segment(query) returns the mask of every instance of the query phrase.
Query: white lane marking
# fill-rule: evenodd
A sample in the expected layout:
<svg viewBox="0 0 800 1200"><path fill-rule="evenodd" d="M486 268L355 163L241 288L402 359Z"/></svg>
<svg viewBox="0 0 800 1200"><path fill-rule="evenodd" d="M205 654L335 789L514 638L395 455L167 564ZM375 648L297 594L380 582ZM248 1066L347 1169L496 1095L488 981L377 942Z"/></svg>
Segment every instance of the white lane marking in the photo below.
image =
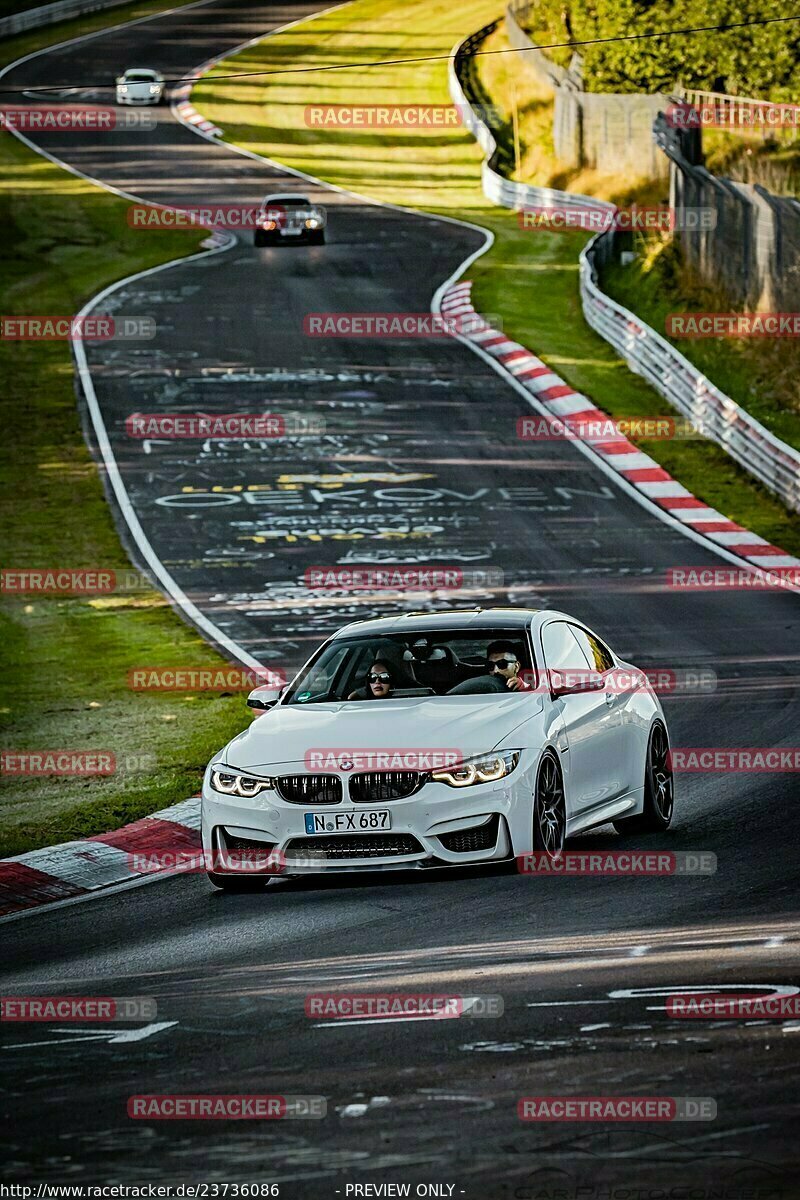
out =
<svg viewBox="0 0 800 1200"><path fill-rule="evenodd" d="M777 948L785 943L785 936L775 936L768 939L764 942L764 946L770 948Z"/></svg>
<svg viewBox="0 0 800 1200"><path fill-rule="evenodd" d="M771 1127L767 1124L760 1124L754 1126L737 1128L713 1133L692 1136L688 1134L682 1134L681 1142L685 1147L704 1141L737 1136L743 1133L766 1130ZM652 1146L648 1144L622 1150L605 1150L606 1157L616 1159L630 1159L652 1154ZM735 1151L720 1151L719 1154L735 1160L740 1157ZM740 1191L740 1196L747 1193ZM755 1188L751 1194L755 1195Z"/></svg>
<svg viewBox="0 0 800 1200"><path fill-rule="evenodd" d="M629 952L629 957L641 957L646 955L651 948L648 944L631 948Z"/></svg>
<svg viewBox="0 0 800 1200"><path fill-rule="evenodd" d="M438 1012L429 1014L409 1015L382 1018L374 1017L369 1017L350 1019L338 1019L327 1022L319 1022L315 1024L314 1028L336 1027L354 1025L373 1025L387 1023L391 1024L414 1021L429 1021L433 1020L442 1021L442 1017ZM443 1019L458 1019L453 1016Z"/></svg>
<svg viewBox="0 0 800 1200"><path fill-rule="evenodd" d="M8 64L0 70L0 78L13 68L23 64L39 56L54 52L79 43L86 41L139 24L169 16L214 2L216 0L193 0L193 2L183 5L178 5L170 9L158 13L129 20L109 26L105 26L92 32L81 34L58 43L51 44L31 52ZM79 91L80 87L72 86L65 89L70 92ZM108 84L109 88L114 85Z"/></svg>
<svg viewBox="0 0 800 1200"><path fill-rule="evenodd" d="M758 991L759 995L767 994L778 995L794 995L800 992L800 987L793 985L735 983L731 984L683 985L622 989L609 992L607 998L532 1002L527 1002L525 1007L554 1007L610 1004L615 1000L627 999L656 998L677 994L684 995L703 995L724 991L743 992ZM666 1011L666 1005L646 1005L646 1011ZM638 950L645 950L650 947L634 947L632 953Z"/></svg>
<svg viewBox="0 0 800 1200"><path fill-rule="evenodd" d="M87 1029L78 1031L73 1027L53 1029L49 1032L60 1033L69 1033L77 1036L43 1040L34 1042L3 1045L2 1050L11 1050L19 1048L33 1048L46 1045L64 1045L77 1042L104 1041L110 1044L117 1044L141 1041L167 1028L177 1025L178 1021L170 1021L151 1024L136 1029L117 1031L110 1029Z"/></svg>
<svg viewBox="0 0 800 1200"><path fill-rule="evenodd" d="M597 1000L575 1000L559 1001L531 1002L527 1003L525 1007L551 1007L562 1006L587 1005L608 1004L612 1002L608 999L601 999Z"/></svg>
<svg viewBox="0 0 800 1200"><path fill-rule="evenodd" d="M382 1107L391 1103L390 1097L386 1096L380 1096L376 1097L372 1097L368 1103L352 1103L344 1106L339 1112L339 1116L345 1118L358 1117L363 1115L372 1109L378 1107Z"/></svg>
<svg viewBox="0 0 800 1200"><path fill-rule="evenodd" d="M188 619L214 643L228 652L236 659L249 667L261 668L260 661L215 624L196 607L163 564L145 535L130 499L111 446L97 396L83 343L77 340L73 345L78 371L97 440L98 447L120 510L143 558L162 588L182 610ZM111 285L90 299L77 315L79 321L90 313L95 306L118 289L141 279L212 254L225 253L225 248L205 251L139 272Z"/></svg>
<svg viewBox="0 0 800 1200"><path fill-rule="evenodd" d="M609 1023L602 1024L593 1024L580 1027L579 1032L590 1032L602 1029L607 1029L612 1027Z"/></svg>
<svg viewBox="0 0 800 1200"><path fill-rule="evenodd" d="M111 1044L128 1043L142 1041L160 1031L177 1025L179 1021L169 1021L151 1024L137 1029L125 1030L115 1037L111 1038Z"/></svg>
<svg viewBox="0 0 800 1200"><path fill-rule="evenodd" d="M710 983L706 984L670 985L615 990L608 993L609 999L650 998L656 998L678 994L694 995L730 991L759 991L759 995L765 993L788 996L798 994L800 987L794 985L747 983L729 983L721 984Z"/></svg>
<svg viewBox="0 0 800 1200"><path fill-rule="evenodd" d="M142 556L162 588L193 624L215 643L245 665L258 668L262 664L200 612L188 598L163 565L145 536L129 498L112 451L95 392L83 343L74 340L71 344L98 444L120 510ZM171 268L232 249L237 243L232 234L222 246L207 249L134 274L116 282L91 298L78 314L78 318L86 315L107 296L130 283ZM120 197L161 208L167 207L113 186L83 172L38 145L12 126L9 131L33 151L71 174ZM32 52L0 69L0 79L13 68L41 55L135 24L212 2L214 0L197 0L192 4L96 31Z"/></svg>

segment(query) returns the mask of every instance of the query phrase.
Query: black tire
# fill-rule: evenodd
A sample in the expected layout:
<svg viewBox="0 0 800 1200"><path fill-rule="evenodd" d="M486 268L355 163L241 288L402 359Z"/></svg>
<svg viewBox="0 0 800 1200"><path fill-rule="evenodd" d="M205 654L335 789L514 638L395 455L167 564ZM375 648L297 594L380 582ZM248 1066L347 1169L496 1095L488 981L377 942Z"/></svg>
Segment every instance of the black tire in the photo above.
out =
<svg viewBox="0 0 800 1200"><path fill-rule="evenodd" d="M667 732L663 724L659 721L654 724L649 737L645 767L644 805L642 814L618 820L613 823L616 831L621 834L645 832L663 832L670 826L674 809L674 777L669 761L669 744Z"/></svg>
<svg viewBox="0 0 800 1200"><path fill-rule="evenodd" d="M316 231L310 235L310 244L319 245L325 245L325 233L323 229L319 231Z"/></svg>
<svg viewBox="0 0 800 1200"><path fill-rule="evenodd" d="M255 247L262 247L268 244L268 242L264 234L257 230L254 235L254 243Z"/></svg>
<svg viewBox="0 0 800 1200"><path fill-rule="evenodd" d="M234 893L251 893L263 891L268 880L266 878L240 877L208 871L207 875L210 882L219 890Z"/></svg>
<svg viewBox="0 0 800 1200"><path fill-rule="evenodd" d="M566 803L562 775L560 765L554 753L547 751L542 757L537 774L536 789L534 797L533 822L533 846L535 851L543 851L552 859L558 859L563 852L566 833Z"/></svg>

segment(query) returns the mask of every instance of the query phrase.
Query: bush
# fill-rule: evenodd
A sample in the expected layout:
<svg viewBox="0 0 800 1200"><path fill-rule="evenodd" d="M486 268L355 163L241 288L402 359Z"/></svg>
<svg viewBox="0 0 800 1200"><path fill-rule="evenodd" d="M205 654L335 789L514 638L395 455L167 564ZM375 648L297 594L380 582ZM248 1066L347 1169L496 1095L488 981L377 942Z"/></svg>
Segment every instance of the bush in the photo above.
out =
<svg viewBox="0 0 800 1200"><path fill-rule="evenodd" d="M717 30L666 37L579 47L588 92L639 92L670 91L676 84L746 96L790 102L796 99L796 74L800 65L800 48L795 21L725 31ZM559 8L544 0L531 6L525 24L539 43L592 39L760 19L786 17L786 9L775 0L721 0L710 9L705 0L690 0L680 5L668 0L656 4L650 0L566 0ZM563 63L565 52L553 56Z"/></svg>

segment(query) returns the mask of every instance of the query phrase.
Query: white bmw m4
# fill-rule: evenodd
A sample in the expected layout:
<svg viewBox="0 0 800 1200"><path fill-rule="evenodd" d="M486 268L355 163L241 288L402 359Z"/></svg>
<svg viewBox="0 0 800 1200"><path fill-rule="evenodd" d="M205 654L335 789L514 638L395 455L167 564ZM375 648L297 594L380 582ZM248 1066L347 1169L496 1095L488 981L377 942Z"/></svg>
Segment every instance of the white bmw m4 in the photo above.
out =
<svg viewBox="0 0 800 1200"><path fill-rule="evenodd" d="M409 614L349 624L324 643L285 689L256 688L247 701L259 717L210 761L202 792L203 861L215 886L234 891L263 885L268 874L444 867L503 861L538 850L556 859L569 836L612 821L619 832L665 831L672 818L674 792L667 727L661 705L644 673L618 658L600 638L575 619L555 611L496 608Z"/></svg>

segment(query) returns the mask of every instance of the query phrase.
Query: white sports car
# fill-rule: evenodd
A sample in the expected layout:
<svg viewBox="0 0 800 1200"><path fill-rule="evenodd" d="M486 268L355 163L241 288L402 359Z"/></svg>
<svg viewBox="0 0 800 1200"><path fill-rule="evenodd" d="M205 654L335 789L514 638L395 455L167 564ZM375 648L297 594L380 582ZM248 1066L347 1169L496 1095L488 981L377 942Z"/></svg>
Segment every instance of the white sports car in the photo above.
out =
<svg viewBox="0 0 800 1200"><path fill-rule="evenodd" d="M645 675L616 657L603 641L575 619L555 611L496 608L410 614L349 624L323 644L285 689L256 688L247 701L259 717L210 761L201 791L204 865L216 887L234 890L264 885L264 874L460 866L505 860L537 850L557 858L568 836L611 821L619 831L665 831L673 814L673 785L667 728L662 708Z"/></svg>
<svg viewBox="0 0 800 1200"><path fill-rule="evenodd" d="M133 68L125 71L116 81L116 102L120 105L151 105L161 103L164 93L165 81L163 77L154 70L143 68Z"/></svg>

